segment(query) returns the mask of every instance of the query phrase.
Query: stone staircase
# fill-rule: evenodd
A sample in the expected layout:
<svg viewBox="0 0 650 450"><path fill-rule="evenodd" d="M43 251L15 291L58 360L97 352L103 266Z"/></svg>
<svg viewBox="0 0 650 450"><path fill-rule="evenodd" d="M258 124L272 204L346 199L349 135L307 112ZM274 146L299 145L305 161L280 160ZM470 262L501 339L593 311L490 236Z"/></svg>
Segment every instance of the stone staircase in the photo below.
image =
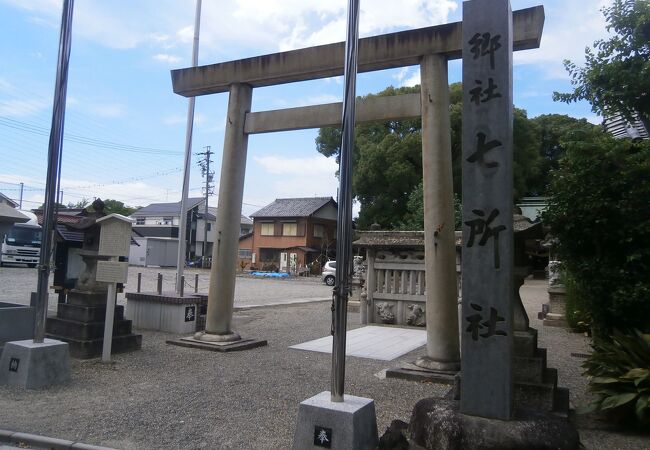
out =
<svg viewBox="0 0 650 450"><path fill-rule="evenodd" d="M59 304L56 317L48 317L46 323L46 337L69 343L70 356L82 359L96 358L102 354L106 309L104 296L103 305L96 301L89 305L80 298L69 295L68 302ZM132 321L124 319L124 306L118 304L115 308L111 353L116 353L140 349L141 347L142 335L132 334Z"/></svg>
<svg viewBox="0 0 650 450"><path fill-rule="evenodd" d="M514 347L515 359L514 364L515 396L515 406L525 408L529 406L541 410L555 413L564 417L568 417L569 407L569 390L558 386L558 379L557 370L547 367L546 349L538 347L537 330L529 328L525 331L515 331L514 340Z"/></svg>

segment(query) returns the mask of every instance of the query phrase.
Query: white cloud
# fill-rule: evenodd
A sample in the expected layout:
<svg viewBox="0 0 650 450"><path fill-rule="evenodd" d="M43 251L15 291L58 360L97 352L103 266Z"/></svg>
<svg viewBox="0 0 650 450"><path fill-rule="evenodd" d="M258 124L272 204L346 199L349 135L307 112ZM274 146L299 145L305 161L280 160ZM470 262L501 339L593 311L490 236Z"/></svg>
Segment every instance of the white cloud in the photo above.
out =
<svg viewBox="0 0 650 450"><path fill-rule="evenodd" d="M310 96L303 99L299 100L295 106L303 106L318 105L332 103L337 103L343 101L339 95L327 94L323 94L321 95Z"/></svg>
<svg viewBox="0 0 650 450"><path fill-rule="evenodd" d="M182 59L183 58L173 55L163 53L159 53L152 56L154 60L171 64L175 64L179 63Z"/></svg>
<svg viewBox="0 0 650 450"><path fill-rule="evenodd" d="M412 87L421 83L420 68L413 69L409 67L402 67L394 76L397 82L398 87Z"/></svg>
<svg viewBox="0 0 650 450"><path fill-rule="evenodd" d="M163 124L168 125L173 125L186 124L187 120L187 116L179 114L174 114L167 116L162 119ZM208 123L208 118L203 114L199 113L195 113L193 121L194 125L203 125Z"/></svg>
<svg viewBox="0 0 650 450"><path fill-rule="evenodd" d="M514 53L513 58L515 64L533 64L537 66L547 79L568 79L569 75L563 66L562 61L568 59L581 65L584 60L585 47L592 45L595 40L607 37L605 22L601 8L611 3L611 0L588 0L586 1L578 1L556 2L545 6L545 12L546 18L540 48L526 51L519 51Z"/></svg>
<svg viewBox="0 0 650 450"><path fill-rule="evenodd" d="M93 104L88 108L92 113L98 116L106 118L111 118L122 117L126 115L126 111L124 106L120 104Z"/></svg>
<svg viewBox="0 0 650 450"><path fill-rule="evenodd" d="M202 2L200 54L211 59L218 55L233 55L234 49L255 52L250 54L239 54L238 57L340 41L344 40L347 2L343 0L237 0L228 2ZM121 0L109 2L89 0L75 4L73 27L75 35L111 48L126 49L143 46L166 50L181 43L189 56L193 36L195 0L140 0L136 2ZM404 0L397 2L386 0L361 3L359 30L362 37L400 29L427 26L445 22L449 14L457 8L457 2L449 0ZM30 11L34 20L41 24L58 28L61 14L61 2L56 0L8 0L16 7Z"/></svg>
<svg viewBox="0 0 650 450"><path fill-rule="evenodd" d="M25 117L37 115L50 106L50 103L43 99L31 98L29 99L16 99L0 100L0 116L9 117Z"/></svg>
<svg viewBox="0 0 650 450"><path fill-rule="evenodd" d="M279 156L271 155L262 157L253 157L254 161L263 167L268 173L279 175L301 175L309 178L315 176L329 175L333 177L338 167L338 166L333 158L327 158L321 155L316 155L311 157L299 158L290 158Z"/></svg>

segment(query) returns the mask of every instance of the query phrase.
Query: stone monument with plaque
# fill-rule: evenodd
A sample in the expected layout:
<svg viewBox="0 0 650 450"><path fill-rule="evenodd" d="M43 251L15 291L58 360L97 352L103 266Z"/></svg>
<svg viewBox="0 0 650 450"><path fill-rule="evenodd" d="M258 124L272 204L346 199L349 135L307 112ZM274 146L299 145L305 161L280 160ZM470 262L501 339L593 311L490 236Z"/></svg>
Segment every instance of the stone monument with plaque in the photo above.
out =
<svg viewBox="0 0 650 450"><path fill-rule="evenodd" d="M105 215L103 202L98 199L93 204L94 211L74 227L84 232L84 242L80 253L84 263L84 269L80 275L74 288L68 294L66 303L59 303L56 317L47 318L46 331L48 337L66 342L70 345L70 356L85 359L101 356L103 347L105 320L107 311L106 304L109 284L97 277L98 271L106 273L107 267L98 269L112 258L128 255L128 246L130 242L131 226L130 219L116 214ZM118 304L114 309L114 319L112 345L112 352L118 352L140 349L142 336L133 334L131 321L124 319L124 307ZM128 263L121 261L121 267L128 267Z"/></svg>

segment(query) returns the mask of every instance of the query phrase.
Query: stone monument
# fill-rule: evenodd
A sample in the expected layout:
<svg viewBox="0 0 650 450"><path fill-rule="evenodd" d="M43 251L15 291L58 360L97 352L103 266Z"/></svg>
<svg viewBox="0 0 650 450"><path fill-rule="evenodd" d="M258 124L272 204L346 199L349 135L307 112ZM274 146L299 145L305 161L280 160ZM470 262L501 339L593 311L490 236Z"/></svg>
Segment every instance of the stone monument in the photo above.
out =
<svg viewBox="0 0 650 450"><path fill-rule="evenodd" d="M92 205L94 211L77 224L70 226L84 232L83 248L79 251L84 263L84 268L74 287L68 294L66 303L59 303L56 317L47 318L46 331L48 337L66 342L70 345L70 355L82 359L94 358L101 355L103 346L104 323L106 315L106 300L109 286L105 283L97 280L97 261L108 261L112 256L100 254L101 226L97 223L105 216L103 200L97 198ZM115 306L112 346L112 352L119 352L140 349L142 336L133 334L131 328L131 321L124 319L124 306Z"/></svg>
<svg viewBox="0 0 650 450"><path fill-rule="evenodd" d="M512 77L513 17L508 0L471 0L463 3L462 53L463 57L463 225L460 401L424 399L415 406L409 428L409 435L413 443L429 449L445 448L485 449L545 448L576 449L580 446L577 432L566 420L551 413L532 398L515 409L516 377L528 381L543 373L517 361L530 356L531 367L536 368L536 334L528 326L528 320L518 295L519 283L515 283L515 260L513 208L512 137Z"/></svg>

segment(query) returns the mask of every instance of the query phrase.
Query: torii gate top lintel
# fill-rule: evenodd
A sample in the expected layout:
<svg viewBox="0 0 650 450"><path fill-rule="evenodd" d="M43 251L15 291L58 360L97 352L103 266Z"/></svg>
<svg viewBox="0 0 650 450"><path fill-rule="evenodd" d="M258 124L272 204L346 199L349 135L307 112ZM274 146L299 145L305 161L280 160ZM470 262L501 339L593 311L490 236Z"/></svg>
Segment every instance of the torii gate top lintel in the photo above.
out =
<svg viewBox="0 0 650 450"><path fill-rule="evenodd" d="M266 86L342 75L345 42L330 44L197 67L171 70L173 89L175 93L188 97L227 92L232 83L244 83L254 87ZM421 57L428 54L444 54L450 59L461 58L462 38L462 21L446 24L364 38L359 40L358 73L419 64ZM513 51L539 48L545 16L543 5L513 11Z"/></svg>

